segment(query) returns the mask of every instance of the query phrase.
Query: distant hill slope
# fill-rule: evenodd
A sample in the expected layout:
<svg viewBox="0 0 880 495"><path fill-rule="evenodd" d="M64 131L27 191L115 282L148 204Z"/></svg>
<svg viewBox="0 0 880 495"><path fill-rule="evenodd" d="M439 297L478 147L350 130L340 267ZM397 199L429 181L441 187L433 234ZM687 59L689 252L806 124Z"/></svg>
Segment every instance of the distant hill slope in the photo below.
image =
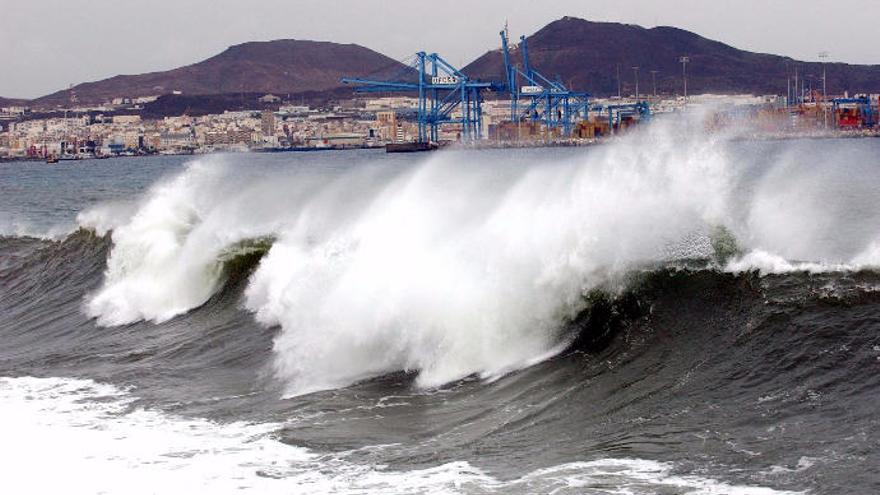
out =
<svg viewBox="0 0 880 495"><path fill-rule="evenodd" d="M85 103L98 103L117 97L132 97L169 94L176 90L188 95L206 95L238 93L275 93L279 95L311 91L323 91L341 86L340 78L344 76L366 76L377 77L393 75L403 69L403 65L388 57L359 45L299 40L278 40L265 42L251 42L233 46L221 53L201 62L172 70L138 75L121 75L99 81L80 84L73 88L79 101ZM33 106L50 107L69 103L70 91L64 90L33 100Z"/></svg>
<svg viewBox="0 0 880 495"><path fill-rule="evenodd" d="M28 105L29 101L24 99L6 98L0 96L0 107L17 106Z"/></svg>
<svg viewBox="0 0 880 495"><path fill-rule="evenodd" d="M266 93L229 93L225 94L199 95L163 95L155 101L145 104L139 114L145 119L158 119L169 116L177 116L181 115L198 116L223 113L225 111L275 109L279 109L280 103L263 103L258 99ZM350 98L352 94L352 88L344 86L322 91L310 91L291 94L293 102L300 104L307 104L314 107L321 107L332 101Z"/></svg>
<svg viewBox="0 0 880 495"><path fill-rule="evenodd" d="M571 87L601 96L617 95L616 67L619 63L624 94L633 94L635 89L634 65L640 67L640 94L652 92L651 71L656 69L658 93L682 93L682 67L678 60L681 55L689 55L688 74L688 91L693 94L706 92L723 93L785 94L788 74L797 66L800 74L813 81L814 88L821 85L822 64L798 62L787 57L744 51L681 29L670 27L645 28L628 24L592 22L578 18L566 17L549 24L528 38L530 63L548 78L554 79L558 76ZM880 92L880 65L829 64L827 68L828 90L831 95L844 92ZM502 80L504 72L500 49L486 53L464 68L464 72L473 77ZM514 54L515 63L522 64L519 51Z"/></svg>

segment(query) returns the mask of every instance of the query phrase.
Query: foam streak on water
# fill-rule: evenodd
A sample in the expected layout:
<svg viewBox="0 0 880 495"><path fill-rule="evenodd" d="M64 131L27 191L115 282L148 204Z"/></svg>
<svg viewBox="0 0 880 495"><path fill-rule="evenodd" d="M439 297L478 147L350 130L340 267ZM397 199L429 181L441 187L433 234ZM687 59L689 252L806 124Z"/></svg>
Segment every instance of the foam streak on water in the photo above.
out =
<svg viewBox="0 0 880 495"><path fill-rule="evenodd" d="M345 455L321 455L276 441L271 435L280 425L241 423L218 424L202 419L188 419L131 406L136 398L121 389L89 380L21 377L0 379L0 405L2 409L0 463L3 467L2 488L10 493L125 494L176 493L388 493L512 493L649 494L653 493L732 494L767 494L786 493L758 487L733 486L705 478L676 475L668 464L636 459L609 459L571 463L535 471L512 481L500 481L465 462L454 462L431 468L398 473L378 466L364 466L345 461Z"/></svg>

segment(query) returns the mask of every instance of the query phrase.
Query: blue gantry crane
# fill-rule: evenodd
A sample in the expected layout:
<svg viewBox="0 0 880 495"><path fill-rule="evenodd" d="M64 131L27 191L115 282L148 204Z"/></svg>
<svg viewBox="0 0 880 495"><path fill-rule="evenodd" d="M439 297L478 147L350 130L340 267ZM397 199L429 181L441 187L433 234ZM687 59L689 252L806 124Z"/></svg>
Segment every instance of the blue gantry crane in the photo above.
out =
<svg viewBox="0 0 880 495"><path fill-rule="evenodd" d="M560 80L551 80L539 73L530 63L526 36L521 36L518 48L522 55L522 69L512 63L507 28L500 32L502 44L502 52L506 77L506 88L510 95L511 121L520 122L525 120L542 123L549 129L561 128L564 136L571 135L575 121L587 119L589 112L589 93L571 91Z"/></svg>
<svg viewBox="0 0 880 495"><path fill-rule="evenodd" d="M355 85L358 92L366 93L389 92L406 92L418 94L417 125L419 143L438 142L438 129L441 124L454 123L460 124L461 139L466 141L480 139L482 135L482 112L483 92L487 90L504 91L504 85L499 82L473 80L436 53L418 52L411 63L396 77L389 80L374 80L362 78L343 78L342 83ZM454 115L457 108L459 116Z"/></svg>
<svg viewBox="0 0 880 495"><path fill-rule="evenodd" d="M387 80L378 80L366 78L343 78L342 83L354 85L359 93L405 92L418 95L417 121L419 143L437 142L439 126L443 124L460 124L460 138L465 141L481 139L483 123L483 93L488 90L500 93L508 92L510 99L510 118L512 122L528 121L542 124L549 130L561 129L563 137L571 136L577 122L588 119L591 110L603 113L607 111L612 128L628 116L638 114L641 118L650 117L650 108L646 102L591 108L589 93L569 90L559 79L551 80L540 73L530 64L527 39L521 35L518 47L522 57L522 68L512 62L507 27L500 32L506 82L473 80L436 53L418 52L399 74Z"/></svg>

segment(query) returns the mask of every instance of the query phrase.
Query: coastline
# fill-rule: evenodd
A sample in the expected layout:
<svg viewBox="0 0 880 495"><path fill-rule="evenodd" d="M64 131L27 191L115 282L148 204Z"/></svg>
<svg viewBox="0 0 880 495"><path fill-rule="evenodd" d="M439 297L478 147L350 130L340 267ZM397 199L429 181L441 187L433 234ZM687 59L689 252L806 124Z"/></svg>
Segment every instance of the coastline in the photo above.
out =
<svg viewBox="0 0 880 495"><path fill-rule="evenodd" d="M384 150L385 146L364 146L362 147L305 147L283 148L258 148L243 150L234 148L201 152L170 152L81 157L61 160L65 162L75 162L92 161L113 158L136 158L162 156L195 156L233 153L237 154L256 153L306 153L336 151L375 150ZM464 142L452 143L438 149L473 150L575 147L590 147L610 143L621 136L608 136L599 138L581 139L569 139L522 141L494 141L488 140L468 143ZM760 133L734 137L735 141L782 141L807 139L814 140L837 139L861 139L880 138L880 130L873 130L852 131ZM47 162L45 157L0 157L0 164ZM56 165L60 162L46 164Z"/></svg>

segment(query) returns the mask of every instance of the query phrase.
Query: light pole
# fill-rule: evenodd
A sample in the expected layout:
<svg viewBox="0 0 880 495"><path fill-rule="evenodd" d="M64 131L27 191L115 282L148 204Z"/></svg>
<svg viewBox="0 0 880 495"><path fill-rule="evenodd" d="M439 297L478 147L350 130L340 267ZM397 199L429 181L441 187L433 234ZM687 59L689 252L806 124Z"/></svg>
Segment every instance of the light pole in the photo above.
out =
<svg viewBox="0 0 880 495"><path fill-rule="evenodd" d="M803 82L804 88L804 99L805 103L808 102L814 102L812 84L815 77L813 74L806 74Z"/></svg>
<svg viewBox="0 0 880 495"><path fill-rule="evenodd" d="M616 66L617 72L617 83L618 95L618 99L621 99L622 95L621 92L621 81L620 70L620 66L619 62Z"/></svg>
<svg viewBox="0 0 880 495"><path fill-rule="evenodd" d="M687 76L686 67L690 60L688 56L681 56L678 62L682 63L683 71L683 77L684 99L686 104L688 99L687 90Z"/></svg>
<svg viewBox="0 0 880 495"><path fill-rule="evenodd" d="M828 52L823 51L819 53L819 57L822 61L823 75L822 73L823 86L822 97L824 117L824 126L827 131L828 125L828 118L827 95L827 88L826 65L826 60L829 56Z"/></svg>
<svg viewBox="0 0 880 495"><path fill-rule="evenodd" d="M791 87L791 77L792 76L788 75L787 80L787 89L786 108L787 108L791 106L791 98L792 94Z"/></svg>
<svg viewBox="0 0 880 495"><path fill-rule="evenodd" d="M639 97L639 66L635 66L631 68L634 70L635 78L635 98L638 103Z"/></svg>
<svg viewBox="0 0 880 495"><path fill-rule="evenodd" d="M656 82L656 75L658 72L657 70L653 70L649 72L651 72L652 78L653 95L656 100L657 95Z"/></svg>
<svg viewBox="0 0 880 495"><path fill-rule="evenodd" d="M791 74L789 64L786 60L785 65L785 72L787 79L787 90L785 104L786 109L790 108L791 102Z"/></svg>

